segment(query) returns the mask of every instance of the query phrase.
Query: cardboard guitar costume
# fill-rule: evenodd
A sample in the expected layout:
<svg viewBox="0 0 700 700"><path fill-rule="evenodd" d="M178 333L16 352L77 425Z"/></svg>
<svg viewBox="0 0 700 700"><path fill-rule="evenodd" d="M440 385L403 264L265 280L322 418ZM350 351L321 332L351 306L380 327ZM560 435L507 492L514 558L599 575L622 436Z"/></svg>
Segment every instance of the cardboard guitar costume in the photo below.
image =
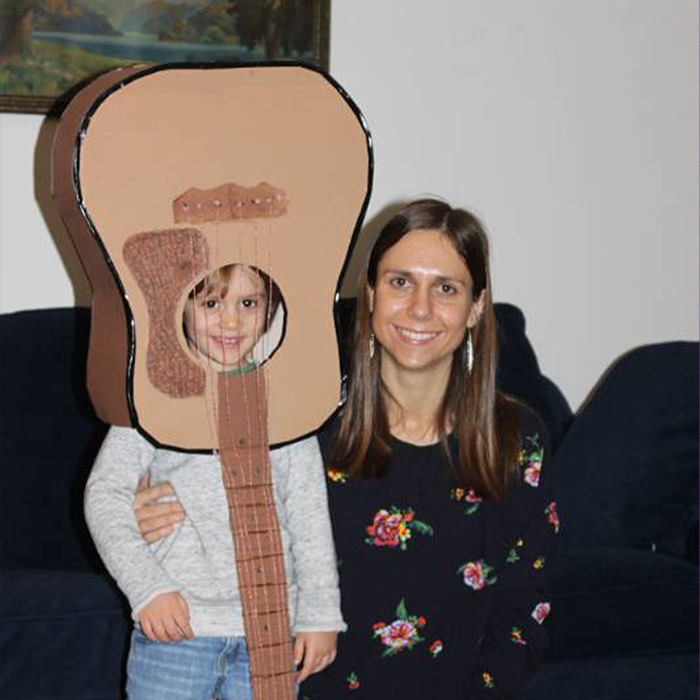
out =
<svg viewBox="0 0 700 700"><path fill-rule="evenodd" d="M293 666L281 544L270 478L269 448L313 432L339 404L341 382L334 310L340 278L360 226L370 194L372 170L371 141L359 111L337 84L317 69L291 64L263 64L251 66L175 64L121 69L102 75L76 95L62 117L53 147L53 194L94 290L87 386L99 417L110 424L135 427L157 446L188 451L217 451L220 455L234 543L255 698L283 700L293 697ZM266 275L281 290L281 309L256 348L257 360L252 372L225 372L193 351L183 329L183 312L194 289L221 267L238 263Z"/></svg>

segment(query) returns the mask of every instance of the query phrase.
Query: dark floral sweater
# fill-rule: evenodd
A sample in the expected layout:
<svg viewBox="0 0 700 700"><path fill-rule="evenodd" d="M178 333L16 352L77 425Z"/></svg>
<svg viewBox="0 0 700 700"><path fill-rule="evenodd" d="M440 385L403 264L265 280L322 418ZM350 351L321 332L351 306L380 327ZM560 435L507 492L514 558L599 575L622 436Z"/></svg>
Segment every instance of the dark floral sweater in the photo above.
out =
<svg viewBox="0 0 700 700"><path fill-rule="evenodd" d="M417 446L393 440L390 474L381 479L361 480L350 477L330 464L332 428L319 438L326 463L330 510L339 565L343 616L350 628L339 637L337 660L322 673L314 675L301 687L302 700L426 700L482 700L514 697L537 667L547 641L543 623L551 608L544 581L559 525L553 496L552 479L546 466L547 443L542 423L529 411L520 409L522 445L517 473L505 501L484 501L472 488L455 488L446 477L441 445Z"/></svg>

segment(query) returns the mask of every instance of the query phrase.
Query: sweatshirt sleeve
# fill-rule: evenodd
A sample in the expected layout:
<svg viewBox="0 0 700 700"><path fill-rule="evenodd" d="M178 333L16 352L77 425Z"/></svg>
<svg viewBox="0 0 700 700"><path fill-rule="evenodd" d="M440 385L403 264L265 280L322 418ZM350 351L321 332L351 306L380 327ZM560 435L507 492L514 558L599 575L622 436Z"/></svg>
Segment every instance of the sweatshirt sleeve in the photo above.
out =
<svg viewBox="0 0 700 700"><path fill-rule="evenodd" d="M548 641L544 622L551 609L546 584L546 575L553 552L559 525L553 494L553 480L550 471L551 464L547 457L549 449L544 426L530 414L521 422L523 436L517 472L505 505L504 516L505 560L499 570L494 592L494 603L475 666L467 696L469 700L502 700L514 697L533 675L541 660Z"/></svg>
<svg viewBox="0 0 700 700"><path fill-rule="evenodd" d="M159 594L178 590L178 586L169 578L150 551L149 546L140 534L133 506L139 478L148 474L149 466L157 450L132 428L111 427L98 454L85 488L84 507L87 524L99 553L108 570L128 599L135 619L142 608Z"/></svg>
<svg viewBox="0 0 700 700"><path fill-rule="evenodd" d="M294 570L298 588L296 616L293 632L314 631L345 631L347 627L342 618L336 558L328 506L325 477L322 458L316 437L311 437L288 446L286 452L288 477L285 501L286 520L290 535Z"/></svg>

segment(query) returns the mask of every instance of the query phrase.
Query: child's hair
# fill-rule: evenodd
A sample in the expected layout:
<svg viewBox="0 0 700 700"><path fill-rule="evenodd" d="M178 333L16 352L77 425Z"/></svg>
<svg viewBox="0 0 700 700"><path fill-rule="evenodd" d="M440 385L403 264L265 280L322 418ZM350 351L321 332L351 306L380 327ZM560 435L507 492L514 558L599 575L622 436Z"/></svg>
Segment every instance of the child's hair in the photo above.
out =
<svg viewBox="0 0 700 700"><path fill-rule="evenodd" d="M233 269L242 263L230 263L210 272L207 276L200 280L190 292L188 298L193 300L203 294L208 295L218 289L222 299L228 294L228 285ZM267 303L267 311L265 315L264 331L267 331L280 305L282 298L280 290L275 281L266 273L256 267L244 265L262 280L264 286Z"/></svg>

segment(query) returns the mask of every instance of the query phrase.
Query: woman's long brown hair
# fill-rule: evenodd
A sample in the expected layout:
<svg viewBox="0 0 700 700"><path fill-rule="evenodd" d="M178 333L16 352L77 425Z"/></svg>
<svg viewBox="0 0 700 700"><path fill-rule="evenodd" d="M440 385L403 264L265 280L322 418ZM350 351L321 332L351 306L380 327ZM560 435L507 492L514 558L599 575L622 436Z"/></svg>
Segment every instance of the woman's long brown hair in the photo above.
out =
<svg viewBox="0 0 700 700"><path fill-rule="evenodd" d="M495 382L498 350L490 281L488 241L480 221L470 213L434 199L423 199L407 205L384 226L373 247L364 279L360 283L353 337L346 403L342 412L334 450L334 466L360 478L382 477L388 471L391 449L391 438L387 413L387 390L381 379L381 351L370 357L369 340L372 331L368 289L376 286L378 264L385 253L409 232L417 230L436 230L443 233L466 264L473 281L472 298L476 300L483 291L484 301L482 314L471 332L474 358L472 372L468 372L467 333L462 343L455 351L446 390L435 418L435 426L443 446L447 464L456 483L474 489L485 498L498 499L505 497L509 475L517 462L519 439L515 401L496 392ZM455 466L448 442L448 434L451 430L458 443L459 464Z"/></svg>

